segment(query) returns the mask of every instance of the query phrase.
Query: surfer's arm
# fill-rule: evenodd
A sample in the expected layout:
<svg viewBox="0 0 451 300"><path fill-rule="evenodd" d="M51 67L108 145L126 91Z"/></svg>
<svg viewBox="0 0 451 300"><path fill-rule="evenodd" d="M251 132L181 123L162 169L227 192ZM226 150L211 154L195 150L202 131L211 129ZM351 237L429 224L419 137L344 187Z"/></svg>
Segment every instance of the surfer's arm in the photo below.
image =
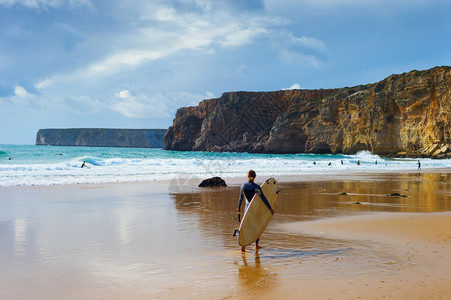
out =
<svg viewBox="0 0 451 300"><path fill-rule="evenodd" d="M266 205L271 212L273 215L274 213L274 211L271 206L269 202L263 193L261 189L262 188L258 188L257 190L256 188L256 191L260 196L265 205Z"/></svg>
<svg viewBox="0 0 451 300"><path fill-rule="evenodd" d="M239 196L237 211L240 212L240 208L244 198L244 192L242 187L240 190L240 198Z"/></svg>

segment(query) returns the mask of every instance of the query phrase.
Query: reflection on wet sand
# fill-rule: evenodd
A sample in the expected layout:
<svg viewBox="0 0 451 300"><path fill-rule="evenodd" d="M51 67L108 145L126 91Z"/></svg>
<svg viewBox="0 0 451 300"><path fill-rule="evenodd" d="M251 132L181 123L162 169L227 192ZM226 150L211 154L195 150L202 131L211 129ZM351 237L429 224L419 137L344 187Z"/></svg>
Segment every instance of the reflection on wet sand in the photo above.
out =
<svg viewBox="0 0 451 300"><path fill-rule="evenodd" d="M303 259L310 258L315 259L315 257L329 256L334 256L335 257L344 255L353 249L336 249L321 251L309 251L290 249L285 249L267 248L261 253L255 252L241 253L241 262L238 263L238 283L241 291L247 293L263 285L278 285L278 279L276 275L278 270L288 268L294 264L280 264L281 261L298 261L296 265L299 265Z"/></svg>
<svg viewBox="0 0 451 300"><path fill-rule="evenodd" d="M263 248L257 254L249 250L242 258L242 262L238 264L238 280L242 289L250 291L264 282L272 281L270 285L276 285L278 281L276 274L279 270L302 266L307 269L301 271L315 274L328 272L328 276L338 276L344 270L358 274L373 272L391 273L398 272L401 258L372 249L372 245L361 243L328 239L288 233L278 225L292 222L313 220L328 217L347 216L370 212L437 212L451 210L451 174L415 174L398 174L368 175L361 182L358 177L351 180L323 181L288 183L279 183L282 190L276 209L276 214L261 238ZM224 188L195 189L189 193L170 194L180 219L184 219L192 226L202 235L202 240L214 241L227 249L238 251L239 247L232 234L238 223L235 217L239 190L237 185ZM388 195L394 193L404 194L408 197L393 197ZM322 261L320 269L312 268L309 264L317 264Z"/></svg>
<svg viewBox="0 0 451 300"><path fill-rule="evenodd" d="M368 288L362 277L374 283L373 291L377 291L381 277L408 274L422 252L414 243L401 245L405 250L398 253L398 247L388 246L372 242L335 238L288 229L290 224L302 228L307 222L333 217L364 215L369 212L434 212L451 210L451 174L380 174L334 180L280 182L282 191L272 220L259 241L263 248L256 254L250 246L243 256L236 239L232 235L238 224L236 212L239 190L238 184L223 188L200 189L193 182L184 182L182 186L154 186L146 184L121 184L103 185L99 188L72 186L0 189L0 269L0 298L11 299L43 298L48 299L123 299L138 298L151 299L248 298L260 296L262 289L271 296L295 298L309 288L306 283L316 288L324 298L334 296L343 284L331 289L335 294L322 294L323 279L334 279L348 276L348 285L360 282L363 287ZM439 254L445 256L447 234L445 230L440 245L434 239L429 246L432 259ZM419 264L415 279L425 280ZM408 197L389 197L391 193L404 194ZM319 296L311 292L312 299ZM410 278L402 277L410 284ZM427 228L422 235L428 236Z"/></svg>
<svg viewBox="0 0 451 300"><path fill-rule="evenodd" d="M282 191L276 208L277 212L275 217L284 216L288 219L295 219L316 218L354 213L356 211L423 212L434 212L451 210L451 174L445 173L420 173L420 177L416 174L398 174L366 175L365 180L360 182L357 176L354 180L338 181L324 181L289 183L280 183ZM239 192L239 186L221 188L195 189L188 193L170 194L178 212L194 212L201 215L217 212L228 216L224 219L231 220L236 209ZM393 197L388 195L394 193L399 193L408 197ZM216 228L231 227L226 224L217 224ZM209 226L212 222L207 218L203 218L207 223L202 225ZM357 201L363 205L356 205Z"/></svg>
<svg viewBox="0 0 451 300"><path fill-rule="evenodd" d="M257 286L263 280L267 278L270 275L271 271L262 267L259 254L255 253L252 260L244 253L241 253L242 262L238 268L238 284L242 290L248 290L249 288L253 288Z"/></svg>
<svg viewBox="0 0 451 300"><path fill-rule="evenodd" d="M273 224L282 222L315 219L319 218L353 214L360 212L435 212L451 210L451 174L445 173L422 173L418 174L399 174L367 175L362 182L357 176L354 180L338 181L324 181L289 183L280 183L282 191L276 209L274 220L270 223L269 230ZM236 209L239 192L239 186L221 188L194 189L188 193L174 193L170 195L174 202L175 207L180 216L189 215L199 221L197 229L208 235L221 236L226 245L230 245L231 235L238 224L236 217ZM399 193L408 197L399 197L387 196L393 193Z"/></svg>

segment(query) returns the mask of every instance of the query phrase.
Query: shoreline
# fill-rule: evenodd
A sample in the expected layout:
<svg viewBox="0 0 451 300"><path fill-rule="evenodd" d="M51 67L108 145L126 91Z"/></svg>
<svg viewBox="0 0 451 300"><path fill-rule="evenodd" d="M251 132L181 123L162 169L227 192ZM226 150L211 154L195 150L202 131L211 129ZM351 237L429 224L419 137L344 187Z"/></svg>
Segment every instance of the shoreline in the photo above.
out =
<svg viewBox="0 0 451 300"><path fill-rule="evenodd" d="M417 170L405 170L397 172L386 172L382 171L364 172L349 172L346 174L316 173L283 175L279 176L269 175L261 175L257 174L258 178L257 181L262 181L270 177L274 177L280 182L286 183L311 182L341 180L348 180L352 181L365 180L369 178L373 178L390 176L394 177L399 176L404 176L415 175L420 176L430 174L437 174L441 173L446 174L451 174L451 168L433 168L435 169ZM242 177L222 177L219 175L207 175L203 177L193 177L192 175L180 174L169 180L155 180L133 181L109 182L87 183L72 183L68 184L64 183L60 184L40 185L0 186L0 192L4 189L51 187L90 187L98 185L112 186L113 185L138 185L140 184L154 186L168 186L178 180L183 181L183 185L188 185L192 188L197 186L202 180L216 176L218 176L224 179L229 186L239 186L246 178L246 172L244 172Z"/></svg>

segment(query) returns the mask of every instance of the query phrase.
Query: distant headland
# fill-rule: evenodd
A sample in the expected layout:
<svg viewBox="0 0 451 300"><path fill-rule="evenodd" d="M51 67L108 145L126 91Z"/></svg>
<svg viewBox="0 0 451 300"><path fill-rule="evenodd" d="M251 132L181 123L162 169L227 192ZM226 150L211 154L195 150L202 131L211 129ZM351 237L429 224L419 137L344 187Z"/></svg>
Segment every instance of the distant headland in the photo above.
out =
<svg viewBox="0 0 451 300"><path fill-rule="evenodd" d="M68 129L41 129L37 132L36 139L36 145L67 146L105 147L124 147L147 148L163 148L164 146L163 139L166 129L115 129L93 128L70 128Z"/></svg>

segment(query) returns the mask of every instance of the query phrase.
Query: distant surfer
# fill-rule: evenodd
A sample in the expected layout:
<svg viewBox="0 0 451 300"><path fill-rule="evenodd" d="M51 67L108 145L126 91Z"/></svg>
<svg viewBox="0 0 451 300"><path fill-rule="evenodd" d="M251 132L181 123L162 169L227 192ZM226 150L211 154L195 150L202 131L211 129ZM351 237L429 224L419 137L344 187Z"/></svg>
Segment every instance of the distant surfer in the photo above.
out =
<svg viewBox="0 0 451 300"><path fill-rule="evenodd" d="M274 214L274 211L263 193L261 187L254 182L255 178L256 178L256 174L254 170L248 170L248 181L242 184L240 191L240 196L239 196L237 212L240 213L240 208L243 201L245 198L245 207L244 211L245 213L254 195L258 193L265 204L271 212L271 214ZM255 242L256 244L255 249L257 250L262 247L259 245L259 237ZM245 246L242 246L241 251L245 253Z"/></svg>
<svg viewBox="0 0 451 300"><path fill-rule="evenodd" d="M85 167L86 166L86 162L84 160L81 166L81 168Z"/></svg>
<svg viewBox="0 0 451 300"><path fill-rule="evenodd" d="M418 159L418 170L421 170L421 163Z"/></svg>

